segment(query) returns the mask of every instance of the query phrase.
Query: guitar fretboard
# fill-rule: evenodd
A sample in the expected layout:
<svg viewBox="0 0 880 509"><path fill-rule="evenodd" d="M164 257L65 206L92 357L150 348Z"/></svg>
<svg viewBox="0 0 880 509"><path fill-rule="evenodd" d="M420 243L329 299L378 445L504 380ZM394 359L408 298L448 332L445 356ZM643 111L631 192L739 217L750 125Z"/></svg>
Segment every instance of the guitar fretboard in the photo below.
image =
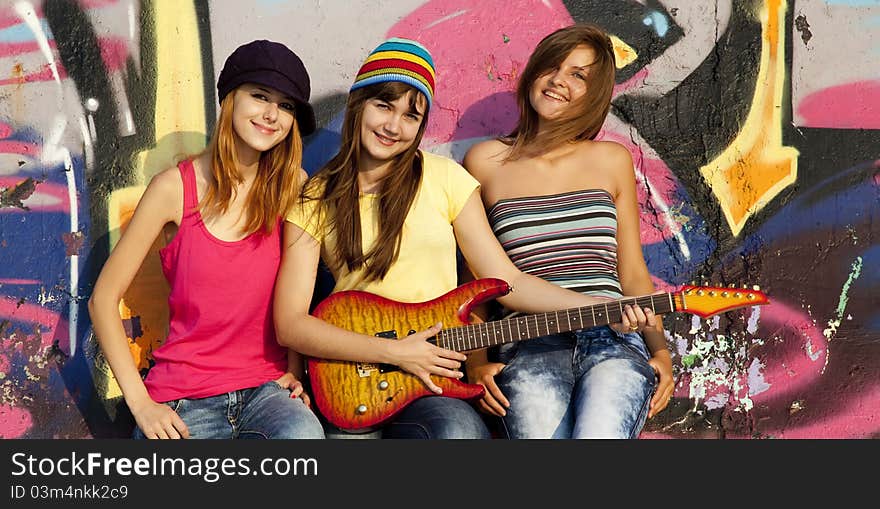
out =
<svg viewBox="0 0 880 509"><path fill-rule="evenodd" d="M443 330L431 341L441 347L457 351L467 351L554 334L620 322L624 312L624 307L629 304L643 308L650 307L657 315L676 311L673 292L667 293L615 300L588 306L538 314L523 315L505 319L451 328Z"/></svg>

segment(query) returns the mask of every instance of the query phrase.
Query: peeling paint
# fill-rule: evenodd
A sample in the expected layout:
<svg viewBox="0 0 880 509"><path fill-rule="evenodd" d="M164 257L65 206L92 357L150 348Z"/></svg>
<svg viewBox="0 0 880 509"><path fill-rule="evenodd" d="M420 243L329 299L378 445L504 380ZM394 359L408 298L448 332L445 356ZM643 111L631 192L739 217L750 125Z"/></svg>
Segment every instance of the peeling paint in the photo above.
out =
<svg viewBox="0 0 880 509"><path fill-rule="evenodd" d="M7 207L12 207L19 208L23 210L31 210L23 202L33 194L39 181L29 177L11 188L3 188L0 192L0 208Z"/></svg>
<svg viewBox="0 0 880 509"><path fill-rule="evenodd" d="M800 32L803 43L806 46L809 41L812 37L812 33L809 29L810 26L805 15L800 15L795 18L795 27L798 32Z"/></svg>
<svg viewBox="0 0 880 509"><path fill-rule="evenodd" d="M764 367L760 359L754 358L748 368L748 394L752 396L760 394L770 389L771 385L767 383L764 377Z"/></svg>
<svg viewBox="0 0 880 509"><path fill-rule="evenodd" d="M823 350L822 349L816 350L812 343L812 339L808 339L805 345L805 350L809 358L813 361L818 360Z"/></svg>
<svg viewBox="0 0 880 509"><path fill-rule="evenodd" d="M758 322L760 318L761 310L761 306L751 306L751 312L749 316L746 331L750 334L756 334L758 327Z"/></svg>
<svg viewBox="0 0 880 509"><path fill-rule="evenodd" d="M840 294L836 311L836 317L828 321L828 328L823 330L823 334L830 342L841 323L845 309L849 299L849 292L851 284L860 277L862 266L862 257L858 256L852 265L850 273L847 280L844 284Z"/></svg>
<svg viewBox="0 0 880 509"><path fill-rule="evenodd" d="M80 231L75 231L77 232L65 233L61 236L66 249L65 254L68 256L73 256L78 255L82 247L84 239L84 234Z"/></svg>

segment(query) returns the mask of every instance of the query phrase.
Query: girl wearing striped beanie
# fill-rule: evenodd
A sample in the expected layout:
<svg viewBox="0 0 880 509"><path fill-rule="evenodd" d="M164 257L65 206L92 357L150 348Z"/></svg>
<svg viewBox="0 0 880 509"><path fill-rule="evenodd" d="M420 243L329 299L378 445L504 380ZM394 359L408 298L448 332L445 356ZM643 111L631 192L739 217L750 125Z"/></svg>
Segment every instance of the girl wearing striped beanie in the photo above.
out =
<svg viewBox="0 0 880 509"><path fill-rule="evenodd" d="M507 306L527 312L545 312L598 303L597 299L564 289L518 270L506 255L488 225L477 181L458 163L419 149L435 96L436 77L434 63L429 51L416 41L392 37L368 54L351 87L343 122L339 152L304 184L301 205L286 216L285 233L287 241L276 288L275 321L279 342L313 358L309 371L316 407L329 423L328 437L342 432L374 430L389 438L489 438L484 421L464 395L477 396L483 387L463 385L461 367L466 355L428 342L443 326L454 327L462 323L411 323L412 335L400 330L395 341L374 336L382 331L349 331L309 314L319 259L324 261L335 279L334 292L357 290L402 303L422 303L426 309L457 288L458 280L456 248L460 249L469 266L478 277L502 279L518 290L500 299ZM372 377L366 385L376 390L360 395L354 384L322 378L323 367L314 359L331 359L364 363L396 365L401 370L367 369L362 376ZM397 378L399 370L408 373L406 383ZM384 413L402 400L406 404Z"/></svg>

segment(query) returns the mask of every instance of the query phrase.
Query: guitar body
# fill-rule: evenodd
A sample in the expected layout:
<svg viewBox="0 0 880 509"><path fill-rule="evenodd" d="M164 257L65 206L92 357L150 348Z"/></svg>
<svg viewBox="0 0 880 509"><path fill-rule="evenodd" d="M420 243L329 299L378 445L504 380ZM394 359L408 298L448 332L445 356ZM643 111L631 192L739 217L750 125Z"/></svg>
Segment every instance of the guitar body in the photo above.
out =
<svg viewBox="0 0 880 509"><path fill-rule="evenodd" d="M420 379L393 366L354 362L308 358L308 371L315 404L325 418L339 428L351 431L364 430L384 423L416 399L435 394L428 390ZM341 328L368 335L376 335L394 340L425 329L439 322L443 323L444 329L468 324L471 311L477 305L504 295L511 290L506 282L496 279L480 279L463 285L436 299L420 303L402 303L360 291L345 291L332 294L315 308L313 315ZM464 399L475 399L483 394L483 386L465 383L446 377L432 376L432 380L443 389L443 396Z"/></svg>

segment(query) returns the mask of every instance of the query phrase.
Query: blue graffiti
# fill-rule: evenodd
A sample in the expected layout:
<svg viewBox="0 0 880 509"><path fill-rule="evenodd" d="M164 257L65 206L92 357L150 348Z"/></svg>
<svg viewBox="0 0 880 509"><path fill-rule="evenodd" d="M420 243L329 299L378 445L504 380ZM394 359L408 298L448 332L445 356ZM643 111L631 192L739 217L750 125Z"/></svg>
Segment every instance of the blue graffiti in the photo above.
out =
<svg viewBox="0 0 880 509"><path fill-rule="evenodd" d="M653 26L656 32L659 37L664 37L669 29L669 21L666 16L662 13L654 11L643 19L643 24L647 26Z"/></svg>

